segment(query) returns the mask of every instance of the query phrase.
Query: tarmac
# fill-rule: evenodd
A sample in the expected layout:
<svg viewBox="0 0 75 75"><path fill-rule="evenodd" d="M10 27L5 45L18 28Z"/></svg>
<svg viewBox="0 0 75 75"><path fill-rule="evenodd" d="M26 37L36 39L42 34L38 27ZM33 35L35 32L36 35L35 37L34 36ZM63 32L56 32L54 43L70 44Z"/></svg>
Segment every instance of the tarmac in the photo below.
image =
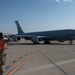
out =
<svg viewBox="0 0 75 75"><path fill-rule="evenodd" d="M67 42L61 43L53 41L55 42L52 42L52 44L37 44L35 46L32 42L28 41L25 41L23 40L17 43L10 43L7 50L7 56L5 68L5 73L3 74L8 75L75 75L75 40L73 44L74 45L69 45L69 43Z"/></svg>

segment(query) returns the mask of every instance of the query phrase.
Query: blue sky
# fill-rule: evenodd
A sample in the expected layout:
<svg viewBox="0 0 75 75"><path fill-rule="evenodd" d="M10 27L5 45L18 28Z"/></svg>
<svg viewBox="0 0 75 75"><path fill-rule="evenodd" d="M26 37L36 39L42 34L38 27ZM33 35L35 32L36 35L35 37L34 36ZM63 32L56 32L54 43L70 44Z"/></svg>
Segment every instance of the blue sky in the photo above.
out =
<svg viewBox="0 0 75 75"><path fill-rule="evenodd" d="M16 26L14 22L15 20L19 20L19 22L21 26L24 31L24 32L28 32L43 31L63 29L75 29L75 0L0 0L0 31L6 33L17 33L17 31Z"/></svg>

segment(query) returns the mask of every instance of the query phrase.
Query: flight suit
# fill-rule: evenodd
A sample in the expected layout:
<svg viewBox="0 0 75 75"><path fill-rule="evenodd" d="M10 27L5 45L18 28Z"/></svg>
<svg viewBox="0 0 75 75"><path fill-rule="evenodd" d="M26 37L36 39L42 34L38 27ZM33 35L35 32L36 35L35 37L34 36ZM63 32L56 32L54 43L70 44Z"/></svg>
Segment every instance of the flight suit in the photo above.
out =
<svg viewBox="0 0 75 75"><path fill-rule="evenodd" d="M5 70L4 67L6 63L6 51L8 44L8 42L12 41L9 37L8 40L0 39L0 75L4 75L3 74Z"/></svg>
<svg viewBox="0 0 75 75"><path fill-rule="evenodd" d="M0 39L0 75L3 75L4 69L4 67L3 67L5 64L5 57L6 55L5 50L5 46L4 39Z"/></svg>

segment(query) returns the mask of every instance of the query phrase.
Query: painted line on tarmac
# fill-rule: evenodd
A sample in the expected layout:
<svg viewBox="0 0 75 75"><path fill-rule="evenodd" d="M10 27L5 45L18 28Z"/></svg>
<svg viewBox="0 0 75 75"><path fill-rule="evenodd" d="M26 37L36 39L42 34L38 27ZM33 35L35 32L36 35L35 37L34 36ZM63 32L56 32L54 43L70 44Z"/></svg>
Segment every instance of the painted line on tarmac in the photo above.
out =
<svg viewBox="0 0 75 75"><path fill-rule="evenodd" d="M66 50L72 54L74 54L75 56L75 52L72 51L65 46L65 50Z"/></svg>
<svg viewBox="0 0 75 75"><path fill-rule="evenodd" d="M5 67L5 72L17 62L24 57L28 55L29 54L26 54L16 59L10 63ZM31 54L35 52L33 52L28 53Z"/></svg>
<svg viewBox="0 0 75 75"><path fill-rule="evenodd" d="M16 59L9 64L5 67L5 72L17 62L24 57L28 55L29 54L25 54L25 55Z"/></svg>
<svg viewBox="0 0 75 75"><path fill-rule="evenodd" d="M38 54L35 53L27 59L15 68L6 75L12 75L20 68L29 61Z"/></svg>
<svg viewBox="0 0 75 75"><path fill-rule="evenodd" d="M22 74L24 74L37 71L50 68L55 67L55 65L53 64L49 64L45 65L37 67L32 67L26 70L22 70L17 73L21 75ZM55 63L59 66L72 63L73 62L75 62L75 59L72 59L64 61L60 62Z"/></svg>

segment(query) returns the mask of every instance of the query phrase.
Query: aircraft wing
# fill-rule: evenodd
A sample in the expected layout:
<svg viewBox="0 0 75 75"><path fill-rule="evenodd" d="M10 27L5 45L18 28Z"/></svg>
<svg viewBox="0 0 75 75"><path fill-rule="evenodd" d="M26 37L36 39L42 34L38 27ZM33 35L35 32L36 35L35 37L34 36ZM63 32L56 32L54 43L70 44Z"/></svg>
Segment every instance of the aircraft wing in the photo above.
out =
<svg viewBox="0 0 75 75"><path fill-rule="evenodd" d="M52 38L48 36L40 36L28 35L20 35L16 34L18 35L11 35L11 39L12 38L14 42L17 42L21 40L21 39L30 40L33 42L39 43L37 42L48 40L52 40Z"/></svg>
<svg viewBox="0 0 75 75"><path fill-rule="evenodd" d="M40 36L28 35L17 35L17 37L27 38L31 38L36 37L44 39L53 39L51 37L47 36Z"/></svg>

